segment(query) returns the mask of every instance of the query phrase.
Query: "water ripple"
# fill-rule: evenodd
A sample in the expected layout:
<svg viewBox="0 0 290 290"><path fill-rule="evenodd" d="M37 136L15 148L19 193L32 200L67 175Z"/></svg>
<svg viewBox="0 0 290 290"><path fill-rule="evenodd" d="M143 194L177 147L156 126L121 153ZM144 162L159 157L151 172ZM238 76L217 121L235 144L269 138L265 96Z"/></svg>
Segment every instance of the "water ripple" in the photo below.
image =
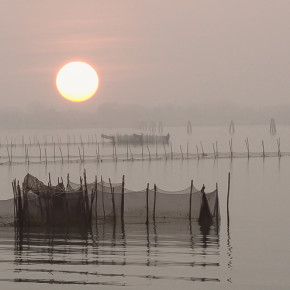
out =
<svg viewBox="0 0 290 290"><path fill-rule="evenodd" d="M49 230L45 229L24 229L14 232L12 228L3 230L0 239L0 285L7 283L30 283L48 285L94 285L119 287L130 286L137 288L141 285L154 285L160 281L168 285L177 280L181 288L189 287L186 283L199 282L220 282L219 271L220 263L219 259L220 253L220 246L219 235L214 227L209 228L206 233L195 223L164 223L148 227L144 225L131 224L122 229L101 225L89 230L66 229L65 231L58 229Z"/></svg>

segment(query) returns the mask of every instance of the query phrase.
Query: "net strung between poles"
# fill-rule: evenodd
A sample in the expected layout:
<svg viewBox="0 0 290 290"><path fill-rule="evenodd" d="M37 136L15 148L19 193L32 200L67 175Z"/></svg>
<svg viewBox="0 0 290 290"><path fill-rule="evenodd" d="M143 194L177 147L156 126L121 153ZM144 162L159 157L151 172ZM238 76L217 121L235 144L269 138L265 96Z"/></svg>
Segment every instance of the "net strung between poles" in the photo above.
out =
<svg viewBox="0 0 290 290"><path fill-rule="evenodd" d="M179 191L165 191L156 186L150 188L148 183L147 188L140 190L130 190L125 187L124 176L121 183L116 183L106 182L101 179L91 183L87 183L86 178L86 174L84 171L84 177L80 179L79 183L70 181L68 176L67 184L65 187L62 180L55 187L50 184L46 185L35 177L29 174L25 176L22 186L22 189L15 179L12 184L14 196L14 200L15 222L34 225L44 225L51 224L55 225L70 224L91 224L93 221L100 222L112 221L117 222L145 222L158 221L171 218L175 219L179 218L200 219L205 210L211 221L218 221L220 218L218 195L218 189L208 193L204 193L204 188L200 190L194 187L192 182L190 187L184 189Z"/></svg>

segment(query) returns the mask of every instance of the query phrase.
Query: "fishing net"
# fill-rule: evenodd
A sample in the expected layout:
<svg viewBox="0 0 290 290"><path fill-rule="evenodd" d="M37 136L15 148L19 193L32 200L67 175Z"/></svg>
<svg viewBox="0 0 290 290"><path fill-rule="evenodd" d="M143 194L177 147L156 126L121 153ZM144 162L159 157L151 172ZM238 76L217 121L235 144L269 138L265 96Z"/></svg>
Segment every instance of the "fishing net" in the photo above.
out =
<svg viewBox="0 0 290 290"><path fill-rule="evenodd" d="M80 180L80 184L68 180L66 188L60 183L55 186L47 186L35 177L28 174L25 178L23 184L23 188L20 193L13 186L15 199L15 210L18 214L20 209L23 213L24 220L31 224L45 224L86 223L93 220L102 221L107 219L141 222L171 218L186 218L199 219L203 205L203 196L205 196L206 204L209 214L213 218L220 218L217 189L209 193L205 193L192 186L180 191L166 191L161 189L156 186L135 191L125 188L123 183L113 183L102 181L87 183ZM13 217L13 198L12 201L12 210L9 215ZM22 195L21 203L17 202L19 198Z"/></svg>

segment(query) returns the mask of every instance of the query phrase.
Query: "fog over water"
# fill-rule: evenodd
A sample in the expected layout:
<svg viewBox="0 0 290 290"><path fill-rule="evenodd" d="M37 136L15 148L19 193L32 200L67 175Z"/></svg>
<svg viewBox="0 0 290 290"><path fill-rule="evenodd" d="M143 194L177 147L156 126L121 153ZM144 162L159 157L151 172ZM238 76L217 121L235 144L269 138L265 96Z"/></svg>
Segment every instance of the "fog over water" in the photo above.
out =
<svg viewBox="0 0 290 290"><path fill-rule="evenodd" d="M1 0L0 5L0 284L0 289L121 289L268 289L289 289L290 241L289 187L290 147L290 16L290 0L223 0L219 1L187 0L176 1L154 0L141 1L125 0L100 1L90 0L13 1ZM13 203L11 182L15 178L21 182L28 172L47 184L50 176L54 185L60 176L65 180L69 172L71 180L77 182L86 168L89 182L96 176L119 183L124 175L126 188L134 190L146 189L147 182L167 191L177 191L190 187L191 179L199 190L204 184L207 193L218 188L220 203L221 223L203 227L195 220L184 219L150 223L128 223L122 227L100 222L89 228L14 227ZM56 75L60 68L71 60L88 62L98 72L100 83L96 95L86 102L74 103L62 98L56 88ZM115 145L104 143L101 135L131 134L170 134L169 144ZM230 177L229 221L227 215L228 172ZM277 129L270 133L269 127L272 117ZM229 125L233 119L236 131L229 134ZM186 125L190 120L193 132L188 132Z"/></svg>
<svg viewBox="0 0 290 290"><path fill-rule="evenodd" d="M27 110L11 108L3 110L0 116L0 127L2 130L2 135L6 135L4 129L59 129L92 128L139 128L142 122L146 122L149 126L153 121L157 126L160 121L165 126L185 126L189 120L195 126L228 126L233 119L236 125L269 125L273 117L278 125L290 125L290 116L287 106L262 107L257 109L246 106L239 106L232 103L227 103L200 105L189 105L185 106L171 105L149 106L143 105L108 103L104 103L94 110L79 109L75 108L71 110L68 109L64 110L48 108L41 106L33 107Z"/></svg>

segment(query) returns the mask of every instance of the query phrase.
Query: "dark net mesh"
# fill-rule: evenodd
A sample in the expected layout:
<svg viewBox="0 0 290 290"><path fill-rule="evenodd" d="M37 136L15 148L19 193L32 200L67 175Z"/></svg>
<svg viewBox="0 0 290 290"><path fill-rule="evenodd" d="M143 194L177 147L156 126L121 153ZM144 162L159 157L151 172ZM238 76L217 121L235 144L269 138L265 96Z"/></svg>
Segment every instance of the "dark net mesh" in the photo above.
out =
<svg viewBox="0 0 290 290"><path fill-rule="evenodd" d="M144 222L154 220L169 218L188 218L199 219L203 202L203 195L205 195L209 215L213 218L220 218L220 215L217 190L209 193L205 193L192 186L180 191L165 191L155 186L136 191L130 190L125 188L123 183L109 183L102 180L98 182L88 183L82 181L79 183L68 181L66 189L61 182L55 186L47 186L35 177L29 174L24 178L21 203L16 203L16 213L23 211L23 217L26 222L32 224L45 224L49 223L58 224L72 224L87 223L93 220L104 220L113 219L117 221L121 219L136 222ZM19 193L14 187L14 191L15 200L18 200ZM13 205L12 207L12 218L13 216Z"/></svg>

